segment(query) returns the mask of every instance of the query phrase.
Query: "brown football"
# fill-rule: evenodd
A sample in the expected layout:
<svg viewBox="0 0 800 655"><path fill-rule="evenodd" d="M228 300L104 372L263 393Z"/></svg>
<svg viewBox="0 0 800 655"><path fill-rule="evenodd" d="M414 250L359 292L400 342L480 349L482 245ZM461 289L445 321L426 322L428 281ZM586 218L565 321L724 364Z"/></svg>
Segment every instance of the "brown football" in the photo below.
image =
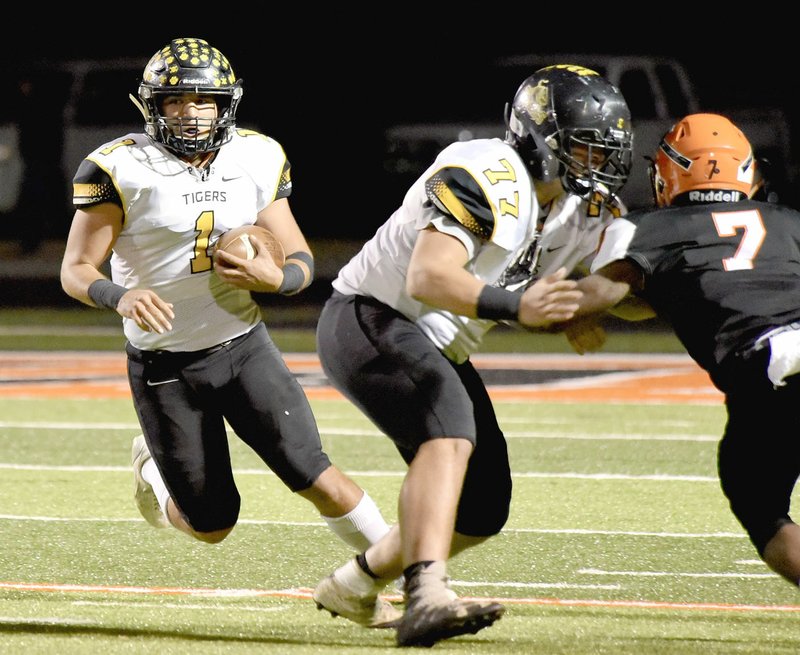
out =
<svg viewBox="0 0 800 655"><path fill-rule="evenodd" d="M250 241L250 235L257 235L267 244L267 248L275 263L279 266L283 266L285 262L285 255L282 245L271 231L256 225L245 225L227 231L220 236L215 246L216 250L223 250L235 256L245 259L253 259L256 254L256 243Z"/></svg>

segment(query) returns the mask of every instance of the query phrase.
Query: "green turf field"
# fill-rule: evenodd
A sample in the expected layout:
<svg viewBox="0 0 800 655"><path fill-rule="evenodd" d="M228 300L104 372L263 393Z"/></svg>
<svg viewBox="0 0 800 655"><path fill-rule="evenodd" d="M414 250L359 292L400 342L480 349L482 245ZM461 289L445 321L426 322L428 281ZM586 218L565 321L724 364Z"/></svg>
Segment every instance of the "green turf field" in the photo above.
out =
<svg viewBox="0 0 800 655"><path fill-rule="evenodd" d="M767 570L728 511L716 481L715 448L725 417L721 406L568 404L497 402L498 414L508 438L514 476L514 495L510 520L500 536L452 561L450 571L458 594L503 598L508 610L492 628L436 644L436 652L465 654L604 655L777 655L800 652L800 597L797 590ZM136 513L128 450L138 428L129 400L0 399L0 652L26 654L327 654L396 653L393 631L370 631L316 610L308 590L350 555L306 502L290 494L234 436L230 441L242 499L241 523L221 545L200 544L173 530L154 530ZM391 520L404 467L387 439L346 402L312 401L325 445L333 460L367 489ZM42 348L65 336L53 320L35 323L28 316L28 325L50 329ZM5 348L24 349L15 336L3 332ZM4 316L0 326L25 326Z"/></svg>
<svg viewBox="0 0 800 655"><path fill-rule="evenodd" d="M0 310L0 350L80 350L85 349L123 351L124 345L120 317L113 311L79 307L75 309L20 308ZM279 347L285 352L310 352L314 350L314 329L320 308L312 305L275 308L263 305L262 313L272 335ZM572 352L564 336L559 334L533 333L501 326L487 334L482 352ZM631 352L650 352L683 353L684 349L671 332L656 330L631 331L609 329L605 351L618 353Z"/></svg>

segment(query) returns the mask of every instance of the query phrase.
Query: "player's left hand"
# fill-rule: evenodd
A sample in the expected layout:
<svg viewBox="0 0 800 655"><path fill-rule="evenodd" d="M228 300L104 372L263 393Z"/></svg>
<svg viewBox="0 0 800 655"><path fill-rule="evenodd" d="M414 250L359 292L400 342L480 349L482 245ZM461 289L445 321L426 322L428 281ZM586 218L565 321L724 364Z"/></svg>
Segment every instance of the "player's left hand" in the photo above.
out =
<svg viewBox="0 0 800 655"><path fill-rule="evenodd" d="M283 272L281 267L277 266L265 246L261 247L257 240L251 237L256 246L257 251L255 257L248 259L241 258L221 250L216 250L213 256L215 273L224 281L238 288L245 289L251 291L269 293L276 292L283 281Z"/></svg>
<svg viewBox="0 0 800 655"><path fill-rule="evenodd" d="M601 349L605 343L607 336L604 328L600 325L597 316L575 319L567 325L564 331L567 339L575 352L582 355L588 352L594 352Z"/></svg>
<svg viewBox="0 0 800 655"><path fill-rule="evenodd" d="M577 287L577 283L573 280L566 279L567 272L566 267L562 267L555 272L537 280L523 292L518 313L518 322L527 327L539 327L572 319L579 307L579 301L583 294Z"/></svg>

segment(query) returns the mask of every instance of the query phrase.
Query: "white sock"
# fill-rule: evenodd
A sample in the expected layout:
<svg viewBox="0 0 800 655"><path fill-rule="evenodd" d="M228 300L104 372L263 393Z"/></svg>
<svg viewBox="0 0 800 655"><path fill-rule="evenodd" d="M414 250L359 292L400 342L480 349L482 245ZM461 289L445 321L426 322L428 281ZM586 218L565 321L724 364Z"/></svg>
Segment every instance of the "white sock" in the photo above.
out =
<svg viewBox="0 0 800 655"><path fill-rule="evenodd" d="M379 591L386 585L387 581L375 579L362 570L354 557L333 572L333 574L336 579L353 592L360 596L366 596Z"/></svg>
<svg viewBox="0 0 800 655"><path fill-rule="evenodd" d="M331 529L339 538L358 552L363 552L371 545L377 542L389 531L390 527L384 519L378 507L366 492L355 508L348 513L340 517L322 517Z"/></svg>
<svg viewBox="0 0 800 655"><path fill-rule="evenodd" d="M167 510L167 501L170 497L159 471L152 457L145 462L142 468L142 478L151 485L158 501L160 507L164 516L168 517Z"/></svg>

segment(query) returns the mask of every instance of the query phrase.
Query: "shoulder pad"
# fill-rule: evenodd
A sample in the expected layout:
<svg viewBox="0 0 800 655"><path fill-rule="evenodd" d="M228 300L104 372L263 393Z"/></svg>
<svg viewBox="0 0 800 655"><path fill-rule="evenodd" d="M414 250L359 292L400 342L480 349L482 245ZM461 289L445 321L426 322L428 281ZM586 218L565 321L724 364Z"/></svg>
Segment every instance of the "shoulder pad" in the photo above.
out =
<svg viewBox="0 0 800 655"><path fill-rule="evenodd" d="M494 217L490 206L490 202L477 182L467 169L455 167L447 167L437 171L426 180L425 187L426 195L441 210L453 218L478 237L487 241L491 236L494 229Z"/></svg>
<svg viewBox="0 0 800 655"><path fill-rule="evenodd" d="M117 189L110 174L96 162L92 159L86 158L81 163L73 179L73 202L74 206L86 207L105 202L113 202L121 206Z"/></svg>
<svg viewBox="0 0 800 655"><path fill-rule="evenodd" d="M513 148L499 139L477 139L472 141L456 142L443 149L430 169L424 183L426 197L441 211L454 219L481 240L494 242L502 247L513 247L520 220L529 220L532 209L536 204L532 182L523 162Z"/></svg>

